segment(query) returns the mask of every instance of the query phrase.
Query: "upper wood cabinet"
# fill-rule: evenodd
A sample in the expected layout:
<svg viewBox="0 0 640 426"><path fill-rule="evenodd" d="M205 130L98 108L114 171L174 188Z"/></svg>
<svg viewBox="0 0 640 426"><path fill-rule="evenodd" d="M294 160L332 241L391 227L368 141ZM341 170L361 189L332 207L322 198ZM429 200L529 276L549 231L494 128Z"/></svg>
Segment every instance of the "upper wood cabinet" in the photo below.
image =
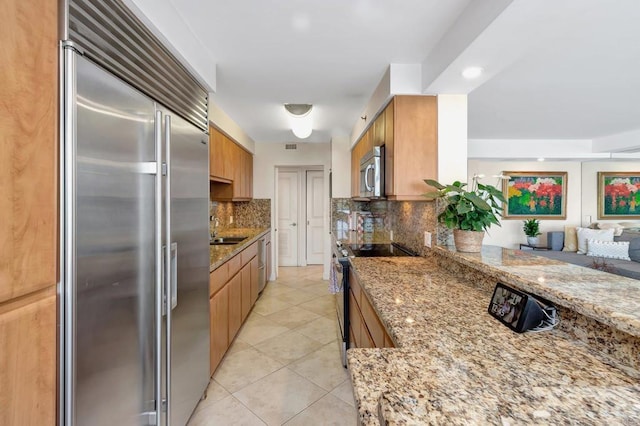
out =
<svg viewBox="0 0 640 426"><path fill-rule="evenodd" d="M396 96L392 101L393 114L385 114L385 125L389 126L391 120L392 132L392 142L389 147L385 142L385 191L388 199L403 200L424 200L423 194L429 189L424 182L425 178L437 179L438 149L437 122L437 96Z"/></svg>
<svg viewBox="0 0 640 426"><path fill-rule="evenodd" d="M353 197L359 197L359 162L361 157L375 146L385 145L385 197L391 200L424 200L423 195L428 189L423 180L427 178L437 179L437 96L402 95L404 96L395 96L369 127L352 150L352 179L351 192Z"/></svg>
<svg viewBox="0 0 640 426"><path fill-rule="evenodd" d="M385 144L385 126L386 122L384 110L374 121L372 127L371 140L371 144L373 147L380 146Z"/></svg>
<svg viewBox="0 0 640 426"><path fill-rule="evenodd" d="M250 200L253 196L253 155L215 127L210 126L210 174L212 199L224 201L235 201Z"/></svg>
<svg viewBox="0 0 640 426"><path fill-rule="evenodd" d="M3 0L4 23L0 28L0 37L4 40L0 51L1 75L0 94L0 134L2 150L0 158L0 248L0 303L55 285L57 281L57 200L58 82L57 2L37 0L27 2L19 0Z"/></svg>
<svg viewBox="0 0 640 426"><path fill-rule="evenodd" d="M0 148L0 413L0 425L56 425L57 356L56 337L56 291L58 260L58 92L59 74L58 2L49 0L3 0L1 9L4 17L0 30L0 37L3 41L0 51Z"/></svg>

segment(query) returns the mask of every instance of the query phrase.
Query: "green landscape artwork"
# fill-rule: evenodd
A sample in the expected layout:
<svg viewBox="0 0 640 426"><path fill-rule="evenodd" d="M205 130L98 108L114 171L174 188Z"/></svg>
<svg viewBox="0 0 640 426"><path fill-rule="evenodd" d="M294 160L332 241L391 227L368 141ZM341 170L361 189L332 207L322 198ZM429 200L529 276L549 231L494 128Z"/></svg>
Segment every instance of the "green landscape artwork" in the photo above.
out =
<svg viewBox="0 0 640 426"><path fill-rule="evenodd" d="M504 172L504 175L508 175L509 179L504 181L503 192L507 202L502 216L507 219L539 218L550 219L566 219L566 198L567 172Z"/></svg>
<svg viewBox="0 0 640 426"><path fill-rule="evenodd" d="M640 218L640 172L598 172L598 219L635 219Z"/></svg>

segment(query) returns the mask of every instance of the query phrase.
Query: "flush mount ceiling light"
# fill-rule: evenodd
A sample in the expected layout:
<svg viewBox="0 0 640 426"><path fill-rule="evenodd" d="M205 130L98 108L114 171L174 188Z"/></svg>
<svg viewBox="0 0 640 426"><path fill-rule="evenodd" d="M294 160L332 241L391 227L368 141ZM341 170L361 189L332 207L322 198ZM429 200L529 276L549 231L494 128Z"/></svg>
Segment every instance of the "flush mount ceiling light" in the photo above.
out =
<svg viewBox="0 0 640 426"><path fill-rule="evenodd" d="M471 66L473 67L468 67L463 70L462 72L462 76L467 79L474 79L479 77L483 72L483 68L475 66Z"/></svg>
<svg viewBox="0 0 640 426"><path fill-rule="evenodd" d="M311 112L313 105L309 104L283 104L289 116L290 127L295 136L301 139L304 139L310 136L312 132L312 121Z"/></svg>

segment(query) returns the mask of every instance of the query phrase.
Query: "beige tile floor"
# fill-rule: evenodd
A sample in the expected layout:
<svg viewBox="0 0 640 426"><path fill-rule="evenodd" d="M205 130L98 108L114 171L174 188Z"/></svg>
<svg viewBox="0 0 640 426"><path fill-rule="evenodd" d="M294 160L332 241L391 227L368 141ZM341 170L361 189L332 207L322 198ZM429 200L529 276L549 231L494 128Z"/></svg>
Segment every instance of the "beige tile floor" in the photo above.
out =
<svg viewBox="0 0 640 426"><path fill-rule="evenodd" d="M355 425L357 421L351 385L347 371L341 364L333 296L328 293L328 282L322 280L322 266L299 267L279 267L279 279L268 284L210 382L206 398L200 402L189 422L189 426L250 425Z"/></svg>

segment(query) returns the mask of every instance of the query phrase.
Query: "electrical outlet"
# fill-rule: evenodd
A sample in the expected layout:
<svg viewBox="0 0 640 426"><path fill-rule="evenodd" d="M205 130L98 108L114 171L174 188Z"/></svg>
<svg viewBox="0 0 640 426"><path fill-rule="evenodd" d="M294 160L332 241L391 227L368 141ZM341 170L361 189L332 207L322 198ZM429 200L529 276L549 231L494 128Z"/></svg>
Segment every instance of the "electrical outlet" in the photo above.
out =
<svg viewBox="0 0 640 426"><path fill-rule="evenodd" d="M431 247L431 233L427 231L425 231L424 234L424 245L427 247Z"/></svg>
<svg viewBox="0 0 640 426"><path fill-rule="evenodd" d="M229 224L233 224L233 216L229 216Z"/></svg>
<svg viewBox="0 0 640 426"><path fill-rule="evenodd" d="M390 241L394 241L393 236L393 230L390 230Z"/></svg>

